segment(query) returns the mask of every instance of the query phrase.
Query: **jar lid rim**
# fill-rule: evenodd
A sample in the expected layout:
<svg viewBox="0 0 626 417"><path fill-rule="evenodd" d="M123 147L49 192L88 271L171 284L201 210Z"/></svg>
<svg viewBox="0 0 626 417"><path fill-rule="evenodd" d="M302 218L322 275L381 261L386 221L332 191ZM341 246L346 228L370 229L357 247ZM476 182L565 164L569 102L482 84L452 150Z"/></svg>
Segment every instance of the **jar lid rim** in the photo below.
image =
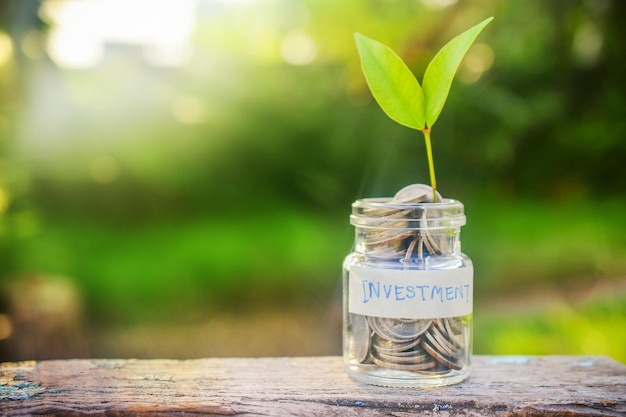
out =
<svg viewBox="0 0 626 417"><path fill-rule="evenodd" d="M441 202L431 203L425 202L417 203L395 202L390 198L367 198L355 201L352 206L353 210L350 220L351 224L358 227L372 228L411 229L415 230L424 229L446 229L459 227L466 224L466 218L464 214L464 206L460 201L452 199L445 199Z"/></svg>
<svg viewBox="0 0 626 417"><path fill-rule="evenodd" d="M425 208L440 209L456 207L463 207L463 203L455 199L444 198L443 201L433 202L421 202L417 203L403 202L396 202L390 197L384 197L380 198L365 198L356 200L352 206L356 208L358 207L387 208L400 208L404 209L413 208L419 208L423 209Z"/></svg>

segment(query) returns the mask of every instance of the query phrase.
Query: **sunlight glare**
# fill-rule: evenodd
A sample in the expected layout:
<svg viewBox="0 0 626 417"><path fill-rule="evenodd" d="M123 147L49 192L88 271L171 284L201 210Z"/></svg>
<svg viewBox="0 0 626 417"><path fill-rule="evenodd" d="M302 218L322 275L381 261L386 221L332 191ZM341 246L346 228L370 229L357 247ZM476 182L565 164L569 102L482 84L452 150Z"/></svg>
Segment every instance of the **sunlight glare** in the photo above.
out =
<svg viewBox="0 0 626 417"><path fill-rule="evenodd" d="M317 49L315 43L308 35L301 33L293 33L286 36L281 43L281 54L283 58L287 63L298 66L307 65L313 62L317 54Z"/></svg>
<svg viewBox="0 0 626 417"><path fill-rule="evenodd" d="M491 47L483 43L477 43L471 47L463 61L458 75L461 82L468 83L468 84L476 82L483 74L485 72L490 69L493 64L495 57L495 55Z"/></svg>
<svg viewBox="0 0 626 417"><path fill-rule="evenodd" d="M142 48L147 62L155 66L175 66L184 64L190 57L190 39L195 27L196 0L47 0L41 7L42 18L53 25L48 43L48 50L51 57L58 65L64 67L87 68L97 66L102 60L106 48L116 44L136 45Z"/></svg>
<svg viewBox="0 0 626 417"><path fill-rule="evenodd" d="M457 3L458 0L422 0L423 4L428 7L436 10L445 8L453 5Z"/></svg>
<svg viewBox="0 0 626 417"><path fill-rule="evenodd" d="M580 65L588 67L593 66L599 58L603 43L603 35L600 29L595 24L588 22L579 27L575 32L572 47L572 53Z"/></svg>
<svg viewBox="0 0 626 417"><path fill-rule="evenodd" d="M185 124L197 124L203 122L206 118L206 107L202 101L195 97L191 96L183 96L178 98L173 102L171 111L174 118L179 122Z"/></svg>
<svg viewBox="0 0 626 417"><path fill-rule="evenodd" d="M81 38L75 35L72 30L62 29L57 29L50 35L48 47L48 52L52 60L62 67L77 68L89 68L97 66L101 61L103 54L103 50L102 45L86 36Z"/></svg>
<svg viewBox="0 0 626 417"><path fill-rule="evenodd" d="M13 45L11 40L9 36L4 32L0 31L0 67L4 66L11 60L13 53Z"/></svg>

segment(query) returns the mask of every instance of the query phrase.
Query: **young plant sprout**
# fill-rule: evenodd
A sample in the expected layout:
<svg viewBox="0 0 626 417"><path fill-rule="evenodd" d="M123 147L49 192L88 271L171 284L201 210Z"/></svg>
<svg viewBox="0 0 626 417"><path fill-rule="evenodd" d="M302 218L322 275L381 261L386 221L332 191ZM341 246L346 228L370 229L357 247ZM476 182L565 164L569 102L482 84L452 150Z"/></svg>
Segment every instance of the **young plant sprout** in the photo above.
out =
<svg viewBox="0 0 626 417"><path fill-rule="evenodd" d="M403 61L392 49L381 43L355 32L355 38L363 72L372 94L385 113L393 120L407 127L422 131L425 140L431 185L433 194L433 202L437 202L437 190L430 134L432 127L440 115L450 90L453 79L464 56L479 34L494 17L489 17L451 40L438 52L427 66L421 85Z"/></svg>

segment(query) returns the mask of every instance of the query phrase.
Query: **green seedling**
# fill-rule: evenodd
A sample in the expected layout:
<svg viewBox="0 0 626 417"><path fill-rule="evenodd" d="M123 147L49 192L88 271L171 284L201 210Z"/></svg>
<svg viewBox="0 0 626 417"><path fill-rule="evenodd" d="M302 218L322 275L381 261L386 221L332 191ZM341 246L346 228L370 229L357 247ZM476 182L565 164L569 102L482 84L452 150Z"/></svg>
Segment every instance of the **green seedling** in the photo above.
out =
<svg viewBox="0 0 626 417"><path fill-rule="evenodd" d="M393 120L407 127L422 131L425 140L431 185L433 192L433 202L437 201L436 190L436 181L430 136L432 127L440 115L450 90L453 79L463 58L479 34L494 17L490 17L462 33L443 46L427 66L421 85L400 57L386 45L355 32L355 38L363 72L372 94L385 113Z"/></svg>

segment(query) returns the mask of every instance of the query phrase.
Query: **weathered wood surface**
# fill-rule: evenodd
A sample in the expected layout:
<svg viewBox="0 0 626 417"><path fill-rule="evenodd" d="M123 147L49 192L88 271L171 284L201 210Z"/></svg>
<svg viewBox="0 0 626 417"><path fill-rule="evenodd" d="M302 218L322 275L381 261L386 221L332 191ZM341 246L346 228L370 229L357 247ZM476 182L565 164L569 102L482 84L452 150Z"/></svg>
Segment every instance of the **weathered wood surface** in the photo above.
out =
<svg viewBox="0 0 626 417"><path fill-rule="evenodd" d="M626 416L626 366L605 357L561 356L522 357L500 356L476 356L470 379L460 384L444 388L414 389L385 388L360 384L349 379L344 372L341 357L223 358L184 360L65 360L0 364L0 415L108 415L112 416L155 415L322 416L403 416L419 414L454 415L533 416L537 415L568 416L572 415L611 416Z"/></svg>

